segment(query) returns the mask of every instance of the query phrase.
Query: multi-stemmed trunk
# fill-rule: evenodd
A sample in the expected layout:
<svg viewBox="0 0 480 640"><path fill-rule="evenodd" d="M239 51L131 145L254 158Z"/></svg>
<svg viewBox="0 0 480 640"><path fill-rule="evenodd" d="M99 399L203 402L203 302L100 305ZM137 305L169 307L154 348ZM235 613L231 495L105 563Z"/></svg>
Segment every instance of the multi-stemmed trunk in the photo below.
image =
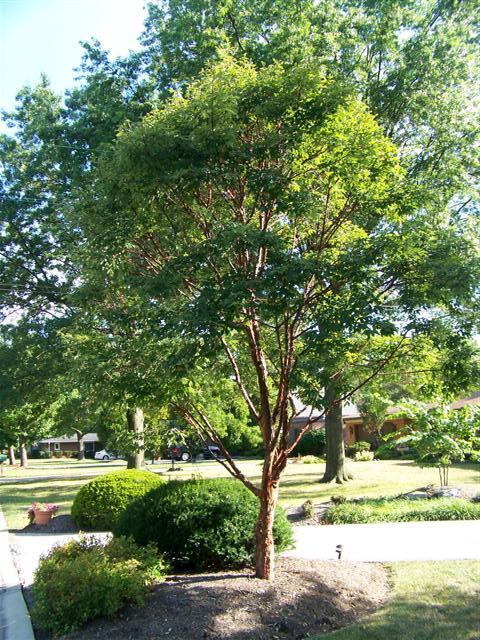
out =
<svg viewBox="0 0 480 640"><path fill-rule="evenodd" d="M262 489L262 494L260 498L260 507L255 532L255 573L257 577L272 580L274 579L274 541L273 530L275 510L278 497L278 482L269 481Z"/></svg>
<svg viewBox="0 0 480 640"><path fill-rule="evenodd" d="M127 409L127 422L129 431L132 433L134 441L134 449L129 453L127 461L127 469L142 469L145 463L144 458L144 415L142 409L138 407Z"/></svg>
<svg viewBox="0 0 480 640"><path fill-rule="evenodd" d="M28 465L28 459L26 445L25 440L23 436L20 436L19 440L20 462L21 467L27 467Z"/></svg>
<svg viewBox="0 0 480 640"><path fill-rule="evenodd" d="M328 483L335 480L339 485L353 478L345 467L345 456L344 437L343 433L344 427L342 413L342 402L337 396L333 383L325 389L325 403L327 408L325 416L326 456L326 467L324 475L320 482Z"/></svg>

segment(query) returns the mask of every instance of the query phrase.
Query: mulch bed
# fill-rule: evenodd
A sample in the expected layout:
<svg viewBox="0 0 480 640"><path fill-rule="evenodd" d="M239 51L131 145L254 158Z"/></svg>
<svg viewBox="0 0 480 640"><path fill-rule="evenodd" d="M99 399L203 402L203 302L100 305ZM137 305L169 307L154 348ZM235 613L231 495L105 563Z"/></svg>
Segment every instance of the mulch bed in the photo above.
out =
<svg viewBox="0 0 480 640"><path fill-rule="evenodd" d="M29 524L21 529L11 530L12 533L45 534L54 533L56 534L69 533L78 533L79 530L70 515L57 515L52 518L48 524L44 525Z"/></svg>
<svg viewBox="0 0 480 640"><path fill-rule="evenodd" d="M167 638L173 640L298 640L337 629L355 623L385 603L389 590L388 575L382 565L336 561L312 561L284 558L277 561L275 582L271 583L253 578L250 570L246 571L175 575L154 588L142 608L127 607L113 619L99 619L90 623L81 630L64 637L70 640L155 640Z"/></svg>

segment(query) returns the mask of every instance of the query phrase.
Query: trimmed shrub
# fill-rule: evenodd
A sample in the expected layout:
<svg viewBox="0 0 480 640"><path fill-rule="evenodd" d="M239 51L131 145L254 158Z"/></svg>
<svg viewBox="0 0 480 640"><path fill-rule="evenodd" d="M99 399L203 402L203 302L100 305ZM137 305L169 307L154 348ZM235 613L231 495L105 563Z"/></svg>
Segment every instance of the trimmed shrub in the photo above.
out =
<svg viewBox="0 0 480 640"><path fill-rule="evenodd" d="M86 483L80 490L76 496L71 509L71 514L78 527L85 530L112 530L121 514L131 501L141 496L164 482L160 477L149 471L133 470L116 471L100 476Z"/></svg>
<svg viewBox="0 0 480 640"><path fill-rule="evenodd" d="M71 541L65 545L54 548L47 556L42 558L34 577L33 590L34 599L33 620L40 627L57 635L64 634L79 628L89 620L102 615L111 615L127 603L142 604L145 592L150 585L164 578L167 567L153 546L141 548L134 544L132 540L121 538L113 539L106 545L96 538L84 538L79 541Z"/></svg>
<svg viewBox="0 0 480 640"><path fill-rule="evenodd" d="M347 502L329 508L324 515L324 521L328 524L349 524L387 522L426 521L443 520L467 520L480 519L480 505L468 500L447 498L410 500L406 499L383 498L379 499L365 499Z"/></svg>
<svg viewBox="0 0 480 640"><path fill-rule="evenodd" d="M321 456L325 453L325 447L326 441L324 428L319 428L309 431L303 435L300 441L295 448L292 455L299 455L304 456L308 455Z"/></svg>
<svg viewBox="0 0 480 640"><path fill-rule="evenodd" d="M323 459L317 456L311 455L307 455L302 458L303 464L317 464L322 463L325 461Z"/></svg>
<svg viewBox="0 0 480 640"><path fill-rule="evenodd" d="M131 503L121 516L115 530L115 534L132 536L138 544L154 543L174 567L200 569L248 566L252 561L254 549L254 533L259 507L258 499L237 480L220 479L194 480L174 481L164 484ZM289 547L292 541L292 530L283 510L278 508L275 515L274 535L277 552Z"/></svg>

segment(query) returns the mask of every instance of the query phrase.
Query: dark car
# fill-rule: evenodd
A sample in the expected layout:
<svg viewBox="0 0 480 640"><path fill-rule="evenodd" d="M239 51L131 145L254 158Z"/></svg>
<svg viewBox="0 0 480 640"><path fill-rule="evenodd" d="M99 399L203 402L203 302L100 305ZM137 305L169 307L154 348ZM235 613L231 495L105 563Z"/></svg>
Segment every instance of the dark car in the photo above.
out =
<svg viewBox="0 0 480 640"><path fill-rule="evenodd" d="M172 459L172 458L178 461L183 461L185 462L191 459L191 453L185 445L173 445L173 446L166 448L163 453L163 458Z"/></svg>
<svg viewBox="0 0 480 640"><path fill-rule="evenodd" d="M220 458L223 459L223 457L221 451L218 446L212 445L210 445L202 449L203 457L205 459L216 459Z"/></svg>

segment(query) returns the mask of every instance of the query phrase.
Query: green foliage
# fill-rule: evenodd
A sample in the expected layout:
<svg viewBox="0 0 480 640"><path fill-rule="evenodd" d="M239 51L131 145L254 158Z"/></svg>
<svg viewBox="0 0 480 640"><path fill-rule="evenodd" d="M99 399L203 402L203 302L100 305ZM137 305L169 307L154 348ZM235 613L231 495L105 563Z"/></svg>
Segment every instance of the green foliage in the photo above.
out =
<svg viewBox="0 0 480 640"><path fill-rule="evenodd" d="M308 432L303 436L298 444L293 451L293 455L308 456L306 455L321 456L325 454L325 445L326 441L324 428L315 429Z"/></svg>
<svg viewBox="0 0 480 640"><path fill-rule="evenodd" d="M81 529L90 530L112 530L121 514L130 503L130 502L163 483L162 479L157 475L151 472L131 469L116 471L95 478L86 483L80 490L75 498L71 511L72 516L76 523Z"/></svg>
<svg viewBox="0 0 480 640"><path fill-rule="evenodd" d="M302 460L303 464L316 464L324 462L325 461L321 458L317 456L311 455L307 455L302 457Z"/></svg>
<svg viewBox="0 0 480 640"><path fill-rule="evenodd" d="M109 616L128 603L139 605L143 603L143 598L149 585L164 578L167 568L153 546L139 547L130 540L123 538L114 539L106 544L94 538L83 538L79 541L70 541L66 545L53 548L47 556L42 558L35 573L33 585L34 600L33 619L41 628L58 635L78 629L87 621L100 616Z"/></svg>
<svg viewBox="0 0 480 640"><path fill-rule="evenodd" d="M313 502L310 500L307 500L301 505L302 513L303 518L312 519L315 517L315 510Z"/></svg>
<svg viewBox="0 0 480 640"><path fill-rule="evenodd" d="M355 452L359 452L370 451L371 447L371 443L364 441L358 441L350 446L351 449Z"/></svg>
<svg viewBox="0 0 480 640"><path fill-rule="evenodd" d="M372 452L364 449L362 450L356 451L354 457L354 461L372 461L374 458L374 452Z"/></svg>
<svg viewBox="0 0 480 640"><path fill-rule="evenodd" d="M388 443L385 443L378 447L375 451L374 455L376 460L386 460L399 459L403 457L401 453Z"/></svg>
<svg viewBox="0 0 480 640"><path fill-rule="evenodd" d="M464 499L443 498L411 500L405 499L384 499L365 499L346 502L329 508L324 516L324 521L328 524L354 524L384 522L431 521L435 520L469 520L480 519L480 504L476 504L472 501Z"/></svg>
<svg viewBox="0 0 480 640"><path fill-rule="evenodd" d="M439 468L441 484L448 485L448 467L455 461L464 461L466 453L475 457L480 451L480 438L478 434L480 426L480 410L468 406L456 411L448 405L440 405L427 409L414 405L404 407L402 414L408 421L399 433L389 434L389 439L391 446L406 445L413 448L418 455L418 464L433 465Z"/></svg>
<svg viewBox="0 0 480 640"><path fill-rule="evenodd" d="M156 488L130 504L121 516L114 534L132 536L138 544L154 543L176 568L202 569L246 566L252 563L254 546L254 530L258 514L259 504L257 498L238 481L219 479L173 481ZM292 542L292 530L282 509L278 508L275 517L274 534L276 551L285 550Z"/></svg>

